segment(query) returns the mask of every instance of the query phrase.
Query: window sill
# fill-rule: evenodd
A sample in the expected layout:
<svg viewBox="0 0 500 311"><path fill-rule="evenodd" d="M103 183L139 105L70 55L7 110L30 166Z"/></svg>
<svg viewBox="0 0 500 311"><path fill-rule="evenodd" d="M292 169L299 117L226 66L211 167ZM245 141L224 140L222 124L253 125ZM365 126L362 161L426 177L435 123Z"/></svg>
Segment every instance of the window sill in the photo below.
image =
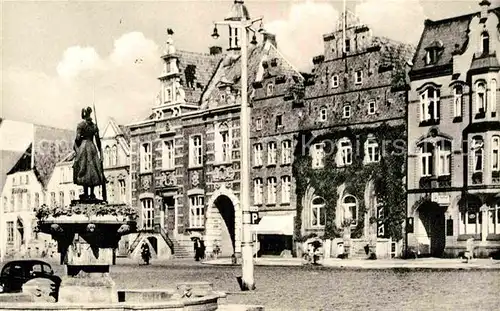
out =
<svg viewBox="0 0 500 311"><path fill-rule="evenodd" d="M153 173L152 172L152 170L144 170L146 171L141 171L140 170L139 175L144 175Z"/></svg>
<svg viewBox="0 0 500 311"><path fill-rule="evenodd" d="M471 238L473 238L475 240L481 240L481 234L461 234L457 236L457 241L466 241Z"/></svg>
<svg viewBox="0 0 500 311"><path fill-rule="evenodd" d="M267 203L264 205L269 206L274 206L277 204L275 203Z"/></svg>
<svg viewBox="0 0 500 311"><path fill-rule="evenodd" d="M287 163L281 163L280 166L290 166L291 164L291 162Z"/></svg>
<svg viewBox="0 0 500 311"><path fill-rule="evenodd" d="M289 202L281 202L280 205L283 206L290 206L291 203Z"/></svg>
<svg viewBox="0 0 500 311"><path fill-rule="evenodd" d="M277 164L275 163L273 164L268 164L265 166L270 167L276 167Z"/></svg>
<svg viewBox="0 0 500 311"><path fill-rule="evenodd" d="M253 168L261 168L264 166L261 164L259 165L254 165Z"/></svg>
<svg viewBox="0 0 500 311"><path fill-rule="evenodd" d="M487 241L500 241L500 234L488 234L486 238Z"/></svg>
<svg viewBox="0 0 500 311"><path fill-rule="evenodd" d="M422 127L427 126L438 125L439 123L439 119L427 119L429 120L424 120L420 122L419 126Z"/></svg>
<svg viewBox="0 0 500 311"><path fill-rule="evenodd" d="M232 165L232 160L228 160L230 161L218 161L213 163L214 166L223 166Z"/></svg>
<svg viewBox="0 0 500 311"><path fill-rule="evenodd" d="M192 231L202 231L206 229L203 227L193 227L189 226L185 228L185 230Z"/></svg>
<svg viewBox="0 0 500 311"><path fill-rule="evenodd" d="M175 171L175 168L162 168L161 171L164 172L171 172Z"/></svg>
<svg viewBox="0 0 500 311"><path fill-rule="evenodd" d="M461 116L457 116L453 118L452 122L455 123L459 123L463 121L463 117Z"/></svg>
<svg viewBox="0 0 500 311"><path fill-rule="evenodd" d="M188 169L190 170L199 169L203 168L203 165L189 165Z"/></svg>

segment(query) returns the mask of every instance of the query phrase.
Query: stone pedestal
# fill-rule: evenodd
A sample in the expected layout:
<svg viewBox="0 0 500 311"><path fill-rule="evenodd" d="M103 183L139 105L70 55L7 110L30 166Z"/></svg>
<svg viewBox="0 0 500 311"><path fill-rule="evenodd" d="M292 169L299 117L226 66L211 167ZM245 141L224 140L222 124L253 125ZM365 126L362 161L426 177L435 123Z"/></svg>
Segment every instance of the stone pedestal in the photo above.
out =
<svg viewBox="0 0 500 311"><path fill-rule="evenodd" d="M66 213L49 214L38 223L40 231L51 234L58 243L58 251L61 255L61 261L66 265L67 275L63 277L59 291L59 302L70 303L111 303L118 302L118 295L114 283L109 274L109 267L113 265L114 251L117 247L121 236L136 231L135 217L124 215L105 204L84 204L76 203L67 208Z"/></svg>

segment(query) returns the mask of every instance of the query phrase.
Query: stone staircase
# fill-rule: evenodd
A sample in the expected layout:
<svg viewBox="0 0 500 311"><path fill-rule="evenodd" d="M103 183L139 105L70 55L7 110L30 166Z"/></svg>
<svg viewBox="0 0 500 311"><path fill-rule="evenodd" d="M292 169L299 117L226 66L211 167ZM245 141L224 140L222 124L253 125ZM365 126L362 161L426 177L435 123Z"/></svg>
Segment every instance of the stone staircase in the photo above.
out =
<svg viewBox="0 0 500 311"><path fill-rule="evenodd" d="M172 239L173 245L174 250L173 257L177 259L192 258L194 258L194 247L191 241L186 241L182 240Z"/></svg>

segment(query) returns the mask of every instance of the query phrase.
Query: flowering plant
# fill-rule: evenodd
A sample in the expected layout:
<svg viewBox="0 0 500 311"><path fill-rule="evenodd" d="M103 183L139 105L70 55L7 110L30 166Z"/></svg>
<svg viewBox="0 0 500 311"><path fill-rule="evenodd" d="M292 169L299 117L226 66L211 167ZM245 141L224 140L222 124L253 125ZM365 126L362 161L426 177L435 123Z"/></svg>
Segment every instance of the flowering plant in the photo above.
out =
<svg viewBox="0 0 500 311"><path fill-rule="evenodd" d="M43 220L50 216L56 218L61 216L84 215L88 217L95 216L103 216L107 215L118 216L125 216L132 220L136 220L138 217L137 211L133 208L127 205L107 205L98 203L96 204L84 204L61 207L60 206L50 207L44 204L34 209L35 215L38 220Z"/></svg>

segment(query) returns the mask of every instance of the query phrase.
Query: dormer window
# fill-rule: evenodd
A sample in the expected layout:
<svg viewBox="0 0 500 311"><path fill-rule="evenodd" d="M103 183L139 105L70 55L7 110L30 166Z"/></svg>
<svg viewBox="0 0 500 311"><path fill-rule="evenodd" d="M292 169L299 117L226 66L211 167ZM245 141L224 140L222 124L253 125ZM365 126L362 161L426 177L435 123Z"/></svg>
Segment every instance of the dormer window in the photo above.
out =
<svg viewBox="0 0 500 311"><path fill-rule="evenodd" d="M320 111L320 115L319 120L320 122L324 122L327 121L327 111L326 107L321 107Z"/></svg>
<svg viewBox="0 0 500 311"><path fill-rule="evenodd" d="M274 92L274 87L273 83L269 83L267 86L267 88L266 95L268 96L272 96Z"/></svg>
<svg viewBox="0 0 500 311"><path fill-rule="evenodd" d="M345 105L343 108L343 118L350 118L351 114L351 106L349 105Z"/></svg>
<svg viewBox="0 0 500 311"><path fill-rule="evenodd" d="M331 84L331 88L335 88L339 86L339 79L338 75L333 75L331 78L330 82Z"/></svg>
<svg viewBox="0 0 500 311"><path fill-rule="evenodd" d="M489 43L490 45L489 35L487 32L483 32L481 35L481 51L483 55L488 55L489 53Z"/></svg>
<svg viewBox="0 0 500 311"><path fill-rule="evenodd" d="M426 65L428 65L435 64L437 61L438 52L437 49L428 49L426 53Z"/></svg>

